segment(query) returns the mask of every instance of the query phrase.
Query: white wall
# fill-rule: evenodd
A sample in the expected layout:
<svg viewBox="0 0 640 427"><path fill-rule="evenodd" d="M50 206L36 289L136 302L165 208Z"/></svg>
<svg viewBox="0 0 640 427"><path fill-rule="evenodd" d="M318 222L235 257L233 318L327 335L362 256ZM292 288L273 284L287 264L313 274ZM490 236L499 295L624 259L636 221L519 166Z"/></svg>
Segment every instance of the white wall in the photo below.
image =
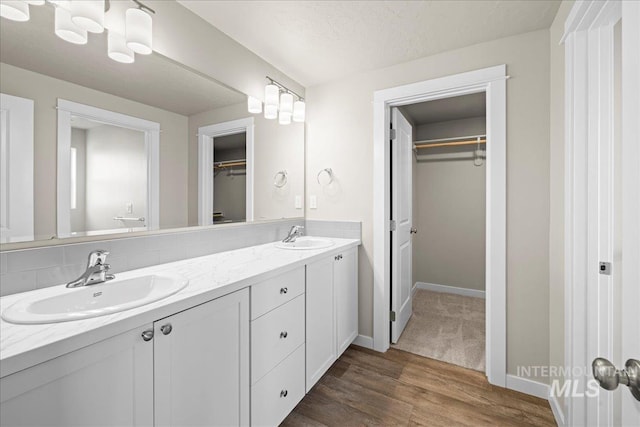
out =
<svg viewBox="0 0 640 427"><path fill-rule="evenodd" d="M194 115L189 117L189 154L190 164L197 165L198 149L197 133L199 127L254 116L254 219L258 220L303 217L305 212L301 209L296 209L294 203L296 195L304 196L304 178L305 136L303 123L293 123L289 125L279 125L277 120L267 120L260 114L253 115L247 112L246 102ZM189 169L189 225L197 225L198 219L197 166ZM286 170L288 174L288 183L282 188L275 188L274 183L274 175L281 170Z"/></svg>
<svg viewBox="0 0 640 427"><path fill-rule="evenodd" d="M418 160L414 165L414 225L419 232L413 236L413 281L478 290L485 290L485 174L486 168L484 163L480 166L473 166L473 154L476 146L442 147L418 150ZM484 116L415 126L414 140L423 140L485 134L487 121Z"/></svg>
<svg viewBox="0 0 640 427"><path fill-rule="evenodd" d="M36 239L49 239L56 234L56 202L57 126L57 99L60 98L97 107L160 123L160 228L171 228L187 226L187 214L188 134L188 124L187 117L146 105L5 64L0 63L0 85L3 93L33 99L35 104L34 117L34 193L35 233Z"/></svg>
<svg viewBox="0 0 640 427"><path fill-rule="evenodd" d="M86 130L86 156L85 231L92 231L139 227L147 225L147 223L129 221L125 223L113 220L113 216L134 217L147 217L147 158L143 132L110 125L103 125ZM127 212L126 207L127 203L131 203L133 208L132 212Z"/></svg>
<svg viewBox="0 0 640 427"><path fill-rule="evenodd" d="M508 373L515 374L517 365L547 365L549 360L549 89L549 31L541 30L447 52L391 67L357 75L307 89L307 194L319 197L317 210L307 209L308 219L358 220L363 222L363 243L359 257L359 334L372 336L372 236L373 174L383 172L373 170L373 93L377 90L506 63L510 78L507 83L507 366ZM337 177L337 192L327 195L314 179L318 169L332 167Z"/></svg>

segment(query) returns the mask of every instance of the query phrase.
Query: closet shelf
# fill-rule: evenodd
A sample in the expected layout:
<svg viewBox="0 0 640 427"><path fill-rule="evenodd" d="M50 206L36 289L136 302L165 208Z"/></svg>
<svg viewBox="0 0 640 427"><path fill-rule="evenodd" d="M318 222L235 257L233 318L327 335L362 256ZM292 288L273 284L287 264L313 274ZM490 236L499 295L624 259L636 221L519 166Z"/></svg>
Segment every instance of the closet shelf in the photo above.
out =
<svg viewBox="0 0 640 427"><path fill-rule="evenodd" d="M486 144L486 135L476 135L474 136L470 136L454 138L435 139L431 140L416 141L414 144L414 149L431 148L439 147L456 146L473 145L482 144Z"/></svg>
<svg viewBox="0 0 640 427"><path fill-rule="evenodd" d="M246 159L239 159L235 160L215 162L214 163L214 169L222 169L229 168L237 166L246 166Z"/></svg>

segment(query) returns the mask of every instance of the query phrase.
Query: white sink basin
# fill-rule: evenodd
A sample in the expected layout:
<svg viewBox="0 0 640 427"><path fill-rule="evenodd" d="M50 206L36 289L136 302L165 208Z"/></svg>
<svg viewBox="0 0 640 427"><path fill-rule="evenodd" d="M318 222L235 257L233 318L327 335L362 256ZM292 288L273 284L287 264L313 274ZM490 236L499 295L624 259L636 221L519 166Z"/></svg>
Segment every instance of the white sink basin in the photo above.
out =
<svg viewBox="0 0 640 427"><path fill-rule="evenodd" d="M314 237L304 236L296 239L296 241L287 243L281 242L277 242L274 246L281 249L302 250L321 249L330 247L334 245L334 242L328 239Z"/></svg>
<svg viewBox="0 0 640 427"><path fill-rule="evenodd" d="M71 289L61 286L59 294L47 297L35 295L18 301L6 309L2 314L2 318L8 322L22 324L43 324L69 321L101 316L127 310L154 302L165 298L178 292L188 284L188 280L182 276L161 274L143 276L125 279L118 279L100 284Z"/></svg>

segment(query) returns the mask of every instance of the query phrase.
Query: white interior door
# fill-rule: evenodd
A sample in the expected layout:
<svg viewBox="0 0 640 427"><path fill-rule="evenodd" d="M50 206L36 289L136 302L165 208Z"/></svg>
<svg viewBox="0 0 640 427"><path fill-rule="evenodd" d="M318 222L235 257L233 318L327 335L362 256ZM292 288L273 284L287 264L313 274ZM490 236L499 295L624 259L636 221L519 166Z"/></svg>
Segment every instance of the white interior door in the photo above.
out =
<svg viewBox="0 0 640 427"><path fill-rule="evenodd" d="M0 94L0 242L4 243L34 240L34 208L33 204L34 154L34 100L4 94Z"/></svg>
<svg viewBox="0 0 640 427"><path fill-rule="evenodd" d="M636 2L622 2L603 8L600 17L588 31L584 40L587 54L587 108L589 125L587 131L587 193L586 343L587 363L594 361L594 375L608 391L595 387L591 393L588 389L578 407L584 407L585 424L591 426L640 425L640 386L634 396L625 384L627 375L635 375L640 383L640 368L629 364L629 360L640 360L640 246L640 59L640 4ZM569 421L573 424L583 423L577 414ZM595 358L599 371L597 376ZM582 399L580 395L572 399Z"/></svg>
<svg viewBox="0 0 640 427"><path fill-rule="evenodd" d="M395 223L395 231L392 226L391 247L391 309L395 314L395 321L391 321L391 341L396 344L412 314L412 180L412 152L413 147L412 128L410 124L397 108L392 108L392 127L395 131L395 137L391 141L392 213L391 218Z"/></svg>

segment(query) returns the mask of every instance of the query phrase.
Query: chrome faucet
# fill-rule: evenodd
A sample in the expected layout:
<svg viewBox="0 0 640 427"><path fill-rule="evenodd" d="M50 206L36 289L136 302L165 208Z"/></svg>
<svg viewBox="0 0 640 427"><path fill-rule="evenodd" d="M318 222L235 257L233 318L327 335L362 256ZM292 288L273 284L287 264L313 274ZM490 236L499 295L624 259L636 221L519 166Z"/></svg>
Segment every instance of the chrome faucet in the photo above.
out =
<svg viewBox="0 0 640 427"><path fill-rule="evenodd" d="M96 250L89 253L88 264L85 272L77 279L66 284L66 288L72 288L92 285L105 282L114 279L115 275L106 273L110 270L110 265L105 263L107 255L110 253L104 250Z"/></svg>
<svg viewBox="0 0 640 427"><path fill-rule="evenodd" d="M297 238L303 236L303 232L304 226L300 226L296 225L292 226L287 236L281 242L286 243L295 242Z"/></svg>

